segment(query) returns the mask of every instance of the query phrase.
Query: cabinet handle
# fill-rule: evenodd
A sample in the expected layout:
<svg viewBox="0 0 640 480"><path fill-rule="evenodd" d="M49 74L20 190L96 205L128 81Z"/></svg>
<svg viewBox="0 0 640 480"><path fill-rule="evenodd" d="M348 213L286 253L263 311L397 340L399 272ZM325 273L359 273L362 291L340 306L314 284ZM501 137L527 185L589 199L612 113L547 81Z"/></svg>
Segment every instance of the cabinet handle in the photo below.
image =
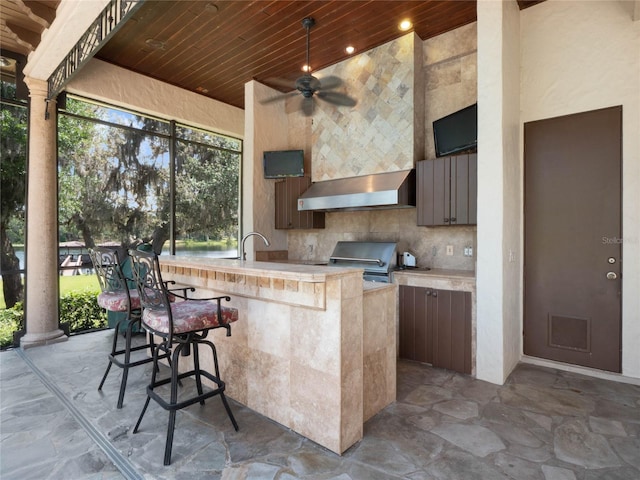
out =
<svg viewBox="0 0 640 480"><path fill-rule="evenodd" d="M455 217L451 217L453 218L450 218L450 222L456 222L456 218Z"/></svg>
<svg viewBox="0 0 640 480"><path fill-rule="evenodd" d="M448 218L444 218L444 223L449 223L450 219Z"/></svg>
<svg viewBox="0 0 640 480"><path fill-rule="evenodd" d="M432 292L431 290L427 290L426 293L427 296L431 296Z"/></svg>
<svg viewBox="0 0 640 480"><path fill-rule="evenodd" d="M432 295L433 297L437 297L438 295L437 296L437 291L433 291Z"/></svg>

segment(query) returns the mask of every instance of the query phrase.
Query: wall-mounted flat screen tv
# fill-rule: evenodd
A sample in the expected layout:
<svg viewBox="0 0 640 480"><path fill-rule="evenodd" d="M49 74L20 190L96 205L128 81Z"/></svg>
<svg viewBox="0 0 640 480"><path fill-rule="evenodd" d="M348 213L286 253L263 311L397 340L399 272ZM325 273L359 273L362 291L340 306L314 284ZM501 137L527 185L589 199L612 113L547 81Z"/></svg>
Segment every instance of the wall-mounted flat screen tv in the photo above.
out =
<svg viewBox="0 0 640 480"><path fill-rule="evenodd" d="M304 176L304 150L285 150L283 151L264 151L263 156L264 178L274 178L297 177Z"/></svg>
<svg viewBox="0 0 640 480"><path fill-rule="evenodd" d="M433 128L435 144L435 152L437 157L448 155L459 152L470 150L475 150L477 147L477 103L476 103L433 122Z"/></svg>

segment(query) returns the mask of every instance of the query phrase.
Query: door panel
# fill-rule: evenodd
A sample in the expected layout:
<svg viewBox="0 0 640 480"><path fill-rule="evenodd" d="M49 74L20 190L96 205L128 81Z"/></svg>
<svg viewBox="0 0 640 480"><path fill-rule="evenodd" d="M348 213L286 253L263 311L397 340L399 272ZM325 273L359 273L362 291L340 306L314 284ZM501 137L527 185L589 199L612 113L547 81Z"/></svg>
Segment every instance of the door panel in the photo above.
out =
<svg viewBox="0 0 640 480"><path fill-rule="evenodd" d="M621 372L621 144L622 107L614 107L584 113L526 123L524 127L525 149L525 213L524 304L524 354L616 372ZM615 275L615 279L606 278L610 271Z"/></svg>
<svg viewBox="0 0 640 480"><path fill-rule="evenodd" d="M401 285L399 289L399 337L399 357L426 363L432 363L433 355L433 331L430 312L428 310L426 294L428 290L424 288Z"/></svg>
<svg viewBox="0 0 640 480"><path fill-rule="evenodd" d="M421 161L417 163L416 173L417 179L417 225L433 225L434 219L434 193L433 189L435 181L434 172L434 163L431 161Z"/></svg>

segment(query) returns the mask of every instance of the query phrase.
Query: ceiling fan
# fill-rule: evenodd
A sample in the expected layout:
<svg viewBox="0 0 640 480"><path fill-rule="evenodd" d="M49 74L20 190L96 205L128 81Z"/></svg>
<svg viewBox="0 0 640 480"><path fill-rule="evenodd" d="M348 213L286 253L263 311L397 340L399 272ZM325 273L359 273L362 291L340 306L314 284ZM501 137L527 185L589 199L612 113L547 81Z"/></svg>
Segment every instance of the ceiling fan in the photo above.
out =
<svg viewBox="0 0 640 480"><path fill-rule="evenodd" d="M298 94L302 94L301 105L301 109L305 116L312 116L314 107L314 102L316 98L335 105L342 106L355 106L358 101L341 92L331 91L342 85L343 81L339 77L331 76L319 79L311 74L309 56L310 34L310 30L315 24L315 19L308 17L303 19L302 24L306 31L306 73L296 80L294 86L295 90L289 93L273 97L262 102L264 104L280 100ZM280 79L273 82L288 88L292 86L288 83L285 85Z"/></svg>

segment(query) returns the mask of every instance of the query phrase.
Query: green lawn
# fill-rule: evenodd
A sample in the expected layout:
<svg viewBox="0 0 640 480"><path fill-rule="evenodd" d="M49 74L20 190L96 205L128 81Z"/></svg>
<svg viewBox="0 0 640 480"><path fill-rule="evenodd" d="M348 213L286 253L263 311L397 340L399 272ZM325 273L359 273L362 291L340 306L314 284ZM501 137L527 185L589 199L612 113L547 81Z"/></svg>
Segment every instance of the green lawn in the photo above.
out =
<svg viewBox="0 0 640 480"><path fill-rule="evenodd" d="M60 295L63 295L71 291L81 291L88 290L98 293L100 289L97 278L95 274L89 275L63 276L60 277ZM0 280L0 309L6 308L2 286L2 280Z"/></svg>

